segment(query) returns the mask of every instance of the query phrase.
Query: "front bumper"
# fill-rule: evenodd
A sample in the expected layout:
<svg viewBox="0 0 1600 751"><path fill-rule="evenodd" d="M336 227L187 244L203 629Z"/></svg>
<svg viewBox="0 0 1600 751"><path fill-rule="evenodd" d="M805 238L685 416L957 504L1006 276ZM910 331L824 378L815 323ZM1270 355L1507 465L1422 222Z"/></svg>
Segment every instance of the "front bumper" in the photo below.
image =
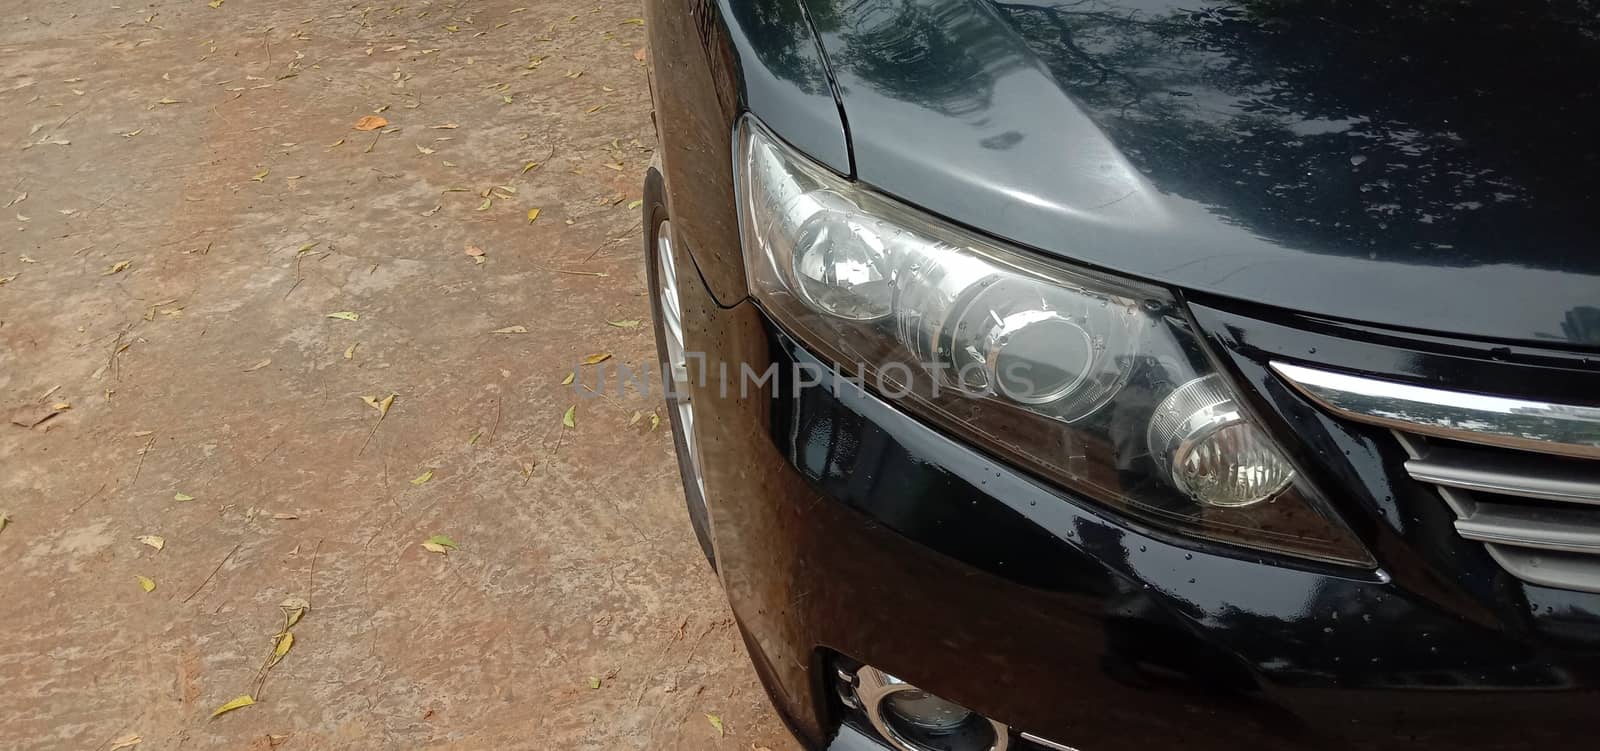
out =
<svg viewBox="0 0 1600 751"><path fill-rule="evenodd" d="M1600 650L1600 598L1574 594L1563 601L1566 642L1546 638L1523 600L1503 593L1485 599L1428 575L1404 541L1376 533L1383 571L1324 569L1196 545L1146 530L1018 472L940 433L842 378L800 383L794 366L824 367L749 302L719 308L683 255L686 327L711 376L693 390L714 544L722 582L762 679L779 711L810 748L858 749L859 733L838 731L849 714L837 699L832 661L837 657L868 663L1006 724L1087 751L1118 749L1448 748L1493 749L1569 747L1592 728ZM759 374L775 362L778 376L744 399L738 396L740 367Z"/></svg>

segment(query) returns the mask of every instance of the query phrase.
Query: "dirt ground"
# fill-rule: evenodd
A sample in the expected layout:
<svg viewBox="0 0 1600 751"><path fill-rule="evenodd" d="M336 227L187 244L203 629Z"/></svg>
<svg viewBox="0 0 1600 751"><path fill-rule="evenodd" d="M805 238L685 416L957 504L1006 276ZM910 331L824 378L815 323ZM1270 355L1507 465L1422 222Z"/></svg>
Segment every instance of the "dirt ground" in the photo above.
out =
<svg viewBox="0 0 1600 751"><path fill-rule="evenodd" d="M580 401L562 379L591 353L639 364L653 358L636 201L653 143L638 6L524 0L346 3L317 0L171 0L117 4L103 0L0 1L0 410L0 602L0 749L155 749L793 749L754 678L719 589L692 540L660 402L640 395ZM244 694L257 702L213 718L213 712ZM279 638L297 598L310 608ZM388 121L372 131L355 128L366 115Z"/></svg>

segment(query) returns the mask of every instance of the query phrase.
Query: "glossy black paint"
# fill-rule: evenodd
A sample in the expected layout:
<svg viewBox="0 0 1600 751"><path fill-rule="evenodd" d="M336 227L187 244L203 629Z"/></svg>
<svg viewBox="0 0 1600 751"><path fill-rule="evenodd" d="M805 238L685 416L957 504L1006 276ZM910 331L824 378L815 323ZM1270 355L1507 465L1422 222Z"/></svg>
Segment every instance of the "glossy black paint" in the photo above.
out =
<svg viewBox="0 0 1600 751"><path fill-rule="evenodd" d="M762 0L756 3L727 0L653 0L645 4L658 149L665 174L673 176L668 185L668 202L684 241L691 243L694 258L706 261L703 277L717 298L733 305L746 295L734 207L731 140L734 120L744 111L764 112L775 132L816 159L843 173L849 173L849 151L843 124L828 81L819 46L807 26L800 0Z"/></svg>
<svg viewBox="0 0 1600 751"><path fill-rule="evenodd" d="M709 425L704 450L717 554L733 611L779 708L820 749L836 719L819 655L832 651L865 660L1018 727L1088 749L1456 748L1489 749L1569 747L1600 697L1594 634L1600 633L1600 598L1522 588L1485 562L1452 560L1473 554L1441 517L1410 516L1437 496L1365 501L1359 483L1382 488L1391 459L1375 437L1336 433L1313 440L1366 449L1324 475L1358 482L1339 498L1381 560L1383 573L1306 567L1241 551L1168 539L1067 496L933 430L845 380L807 387L782 380L752 399L720 398L709 388L692 395ZM723 364L820 362L780 332L750 302L724 310L703 294L690 308L712 373ZM1260 404L1276 414L1293 395L1279 393ZM1396 509L1393 522L1374 517L1384 502Z"/></svg>
<svg viewBox="0 0 1600 751"><path fill-rule="evenodd" d="M1510 59L1512 43L1538 61L1561 49L1574 66L1593 59L1585 41L1542 46L1518 41L1536 18L1471 0L1411 3L1255 2L1182 14L1159 3L995 3L922 0L647 2L654 95L690 348L707 353L707 369L814 361L747 300L733 199L730 143L735 117L749 108L785 139L906 199L1033 248L1178 285L1220 364L1315 485L1377 556L1380 572L1319 567L1157 534L1012 469L843 382L790 390L786 381L748 400L695 391L718 571L754 662L779 712L809 748L868 748L840 727L826 657L834 652L869 662L1020 728L1092 751L1111 749L1545 749L1586 747L1600 698L1600 597L1523 585L1454 533L1440 498L1405 479L1398 450L1384 433L1330 420L1268 374L1272 357L1445 385L1597 404L1600 364L1581 351L1600 341L1593 225L1577 212L1594 149L1558 124L1595 106L1579 69L1555 66L1532 92L1570 83L1565 104L1535 97L1518 109L1500 87L1479 97L1508 109L1448 132L1440 121L1383 112L1378 92L1321 90L1340 70L1425 110L1428 85L1384 78L1403 38L1449 16L1469 31L1497 23L1508 51L1479 53L1510 67L1485 73L1479 60L1436 75L1437 97L1467 108L1465 73L1499 86L1531 69ZM1503 201L1421 222L1419 216L1454 187L1474 192L1507 174L1540 202ZM1258 195L1286 175L1298 163L1311 174L1288 195ZM1496 130L1525 119L1543 141L1525 144ZM1369 165L1446 181L1439 184L1366 176ZM1403 219L1381 220L1372 190L1389 191ZM1571 163L1533 170L1566 147ZM1303 27L1313 17L1329 24L1324 40ZM1222 179L1245 163L1269 173ZM1460 335L1534 341L1480 344ZM1078 45L1052 57L1048 40ZM1392 246L1371 245L1399 223Z"/></svg>
<svg viewBox="0 0 1600 751"><path fill-rule="evenodd" d="M1592 126L1599 121L1600 17L1582 0L1244 0L1020 0L805 0L837 79L859 179L938 214L1045 252L1188 289L1333 317L1469 336L1600 346L1600 217L1594 209L1600 153Z"/></svg>

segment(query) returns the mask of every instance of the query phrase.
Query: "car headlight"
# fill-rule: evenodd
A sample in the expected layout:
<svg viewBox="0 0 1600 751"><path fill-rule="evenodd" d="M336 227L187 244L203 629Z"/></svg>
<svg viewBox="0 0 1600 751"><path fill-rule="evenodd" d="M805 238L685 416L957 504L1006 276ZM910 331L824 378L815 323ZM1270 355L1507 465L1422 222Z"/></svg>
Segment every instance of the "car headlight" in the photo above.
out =
<svg viewBox="0 0 1600 751"><path fill-rule="evenodd" d="M840 177L791 150L747 116L739 124L737 163L741 228L751 291L761 305L791 334L899 405L1041 476L1155 526L1193 536L1324 560L1368 565L1371 558L1341 523L1310 500L1289 461L1241 407L1209 362L1174 297L1158 287L1053 263L965 231Z"/></svg>

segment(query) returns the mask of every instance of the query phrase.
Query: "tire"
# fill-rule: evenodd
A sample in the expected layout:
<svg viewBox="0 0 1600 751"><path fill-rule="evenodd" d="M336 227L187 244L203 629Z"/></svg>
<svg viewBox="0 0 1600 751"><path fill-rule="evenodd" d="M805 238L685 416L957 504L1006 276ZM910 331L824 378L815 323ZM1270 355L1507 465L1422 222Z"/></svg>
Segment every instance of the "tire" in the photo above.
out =
<svg viewBox="0 0 1600 751"><path fill-rule="evenodd" d="M663 177L654 161L645 176L643 206L644 248L658 361L661 365L661 381L665 391L674 392L678 390L665 388L670 384L670 357L663 313L661 266L657 246L663 224L668 218ZM668 419L671 429L689 517L695 536L707 561L715 571L716 563L710 528L709 511L691 452L691 444L686 438L687 431L679 407L683 396L668 392Z"/></svg>

